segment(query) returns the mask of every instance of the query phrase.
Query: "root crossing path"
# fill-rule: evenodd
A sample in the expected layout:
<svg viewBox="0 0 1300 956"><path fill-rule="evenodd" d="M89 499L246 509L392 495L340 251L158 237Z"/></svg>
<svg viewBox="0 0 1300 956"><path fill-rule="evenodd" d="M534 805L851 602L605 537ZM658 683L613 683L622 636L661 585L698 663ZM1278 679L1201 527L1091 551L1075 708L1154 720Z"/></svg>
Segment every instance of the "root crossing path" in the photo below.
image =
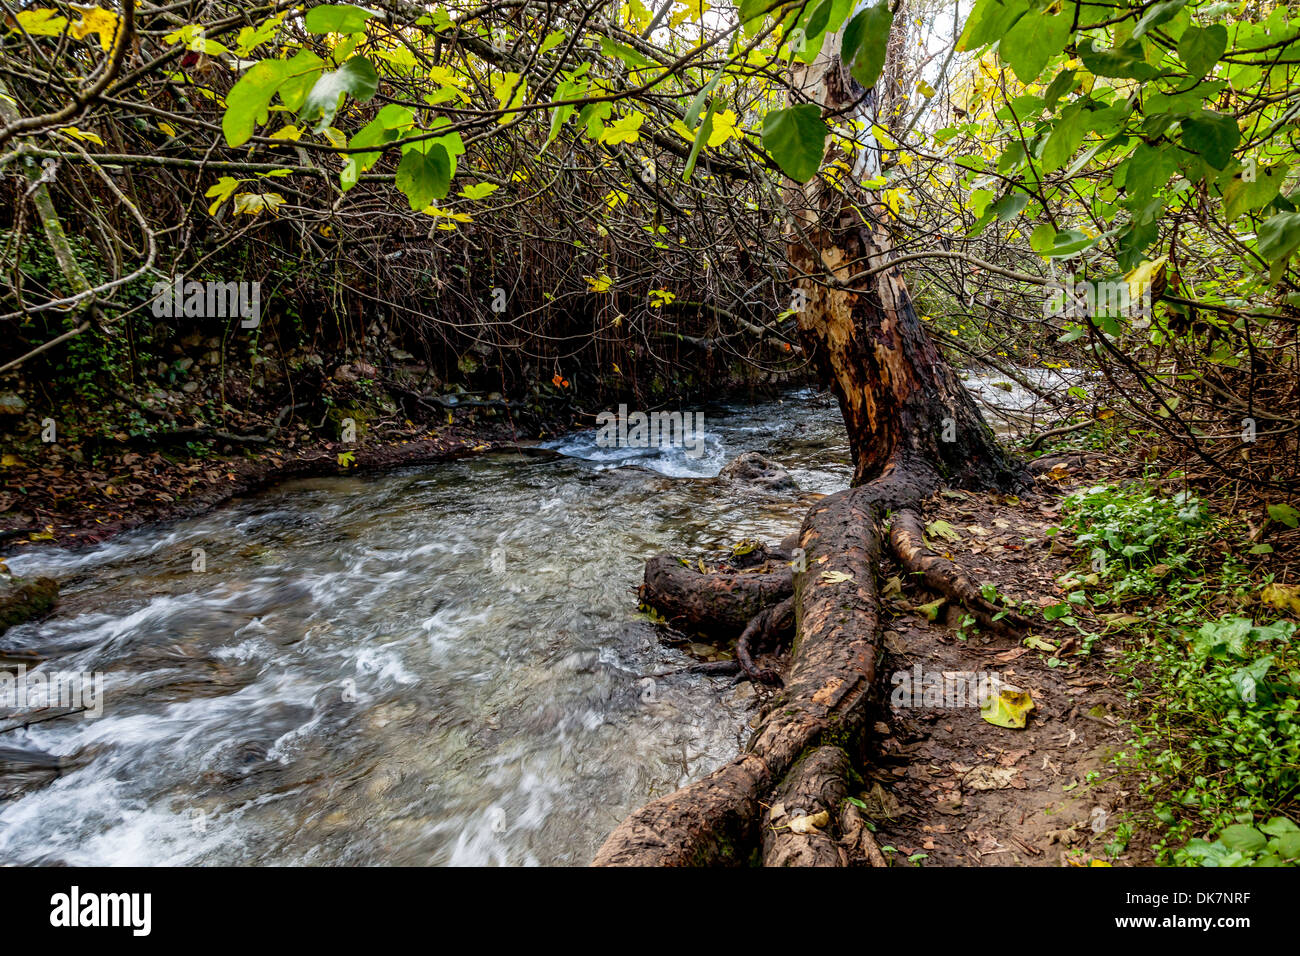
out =
<svg viewBox="0 0 1300 956"><path fill-rule="evenodd" d="M610 834L594 859L594 865L861 865L1082 864L1112 852L1128 794L1108 769L1107 755L1119 744L1124 704L1105 665L1109 649L1102 645L1079 657L1078 635L1043 620L1040 608L1064 600L1056 581L1070 561L1048 533L1055 520L1060 474L1021 495L947 490L931 498L925 489L936 484L903 469L865 486L825 497L810 510L798 535L763 554L764 564L741 571L708 573L664 554L648 561L642 599L677 627L738 640L737 657L746 677L774 688L745 750L710 775L635 811ZM1034 705L1025 728L1003 728L983 719L976 693L990 683L1030 697ZM775 646L789 640L788 654L774 658Z"/></svg>

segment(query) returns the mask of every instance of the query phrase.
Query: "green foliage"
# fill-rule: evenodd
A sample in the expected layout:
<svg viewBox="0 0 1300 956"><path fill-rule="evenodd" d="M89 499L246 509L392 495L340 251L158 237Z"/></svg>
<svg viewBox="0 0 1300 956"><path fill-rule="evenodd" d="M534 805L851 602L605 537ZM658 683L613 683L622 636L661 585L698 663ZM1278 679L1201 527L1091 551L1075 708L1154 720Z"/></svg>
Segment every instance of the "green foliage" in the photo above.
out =
<svg viewBox="0 0 1300 956"><path fill-rule="evenodd" d="M1103 579L1111 583L1115 595L1158 593L1166 588L1166 578L1184 576L1200 570L1201 553L1211 531L1208 512L1204 505L1184 491L1168 499L1145 491L1140 486L1124 489L1101 484L1070 495L1062 505L1063 527L1076 531L1075 544L1089 550L1089 561Z"/></svg>
<svg viewBox="0 0 1300 956"><path fill-rule="evenodd" d="M1063 509L1067 526L1082 532L1075 540L1091 548L1092 569L1098 552L1109 558L1102 571L1075 577L1093 589L1083 600L1099 605L1141 602L1138 615L1123 615L1124 628L1141 639L1130 643L1120 661L1142 710L1116 762L1133 774L1150 805L1151 823L1165 829L1156 849L1161 862L1179 865L1224 866L1300 865L1300 831L1294 822L1300 786L1300 655L1294 622L1225 611L1225 605L1242 605L1252 598L1249 576L1234 559L1216 559L1211 539L1232 527L1214 520L1201 503L1184 494L1166 498L1139 484L1125 488L1099 486L1071 496Z"/></svg>
<svg viewBox="0 0 1300 956"><path fill-rule="evenodd" d="M825 149L825 139L830 130L820 116L820 108L814 104L801 104L790 108L769 112L764 118L762 138L765 147L788 176L797 182L805 182L818 172Z"/></svg>

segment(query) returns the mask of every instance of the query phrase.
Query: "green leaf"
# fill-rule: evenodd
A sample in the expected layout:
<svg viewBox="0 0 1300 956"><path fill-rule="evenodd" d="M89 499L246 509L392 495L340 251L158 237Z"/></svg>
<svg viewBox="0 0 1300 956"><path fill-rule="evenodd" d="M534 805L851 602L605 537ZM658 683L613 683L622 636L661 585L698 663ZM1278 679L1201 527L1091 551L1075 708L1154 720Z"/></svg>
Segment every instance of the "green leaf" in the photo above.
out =
<svg viewBox="0 0 1300 956"><path fill-rule="evenodd" d="M418 148L413 148L404 153L396 173L396 185L407 197L411 210L419 211L433 204L435 200L445 197L449 189L451 178L451 161L442 146L433 143L426 152Z"/></svg>
<svg viewBox="0 0 1300 956"><path fill-rule="evenodd" d="M1047 223L1042 223L1036 227L1030 237L1030 247L1039 254L1046 254L1053 246L1055 242L1056 230L1053 226Z"/></svg>
<svg viewBox="0 0 1300 956"><path fill-rule="evenodd" d="M893 16L887 0L881 0L876 5L864 9L854 17L844 31L841 55L854 79L865 88L873 88L883 67L891 31Z"/></svg>
<svg viewBox="0 0 1300 956"><path fill-rule="evenodd" d="M1062 113L1045 144L1040 158L1043 172L1052 172L1064 166L1073 155L1088 134L1088 123L1081 106L1077 104L1069 107Z"/></svg>
<svg viewBox="0 0 1300 956"><path fill-rule="evenodd" d="M358 56L348 60L337 70L325 72L317 79L305 101L302 114L303 119L308 120L320 116L316 129L319 133L331 124L345 94L350 94L359 102L365 103L375 94L378 84L378 76L372 64L366 58Z"/></svg>
<svg viewBox="0 0 1300 956"><path fill-rule="evenodd" d="M1232 159L1232 152L1240 141L1240 133L1235 116L1207 110L1202 110L1182 121L1182 141L1184 146L1201 157L1216 169L1224 169Z"/></svg>
<svg viewBox="0 0 1300 956"><path fill-rule="evenodd" d="M815 104L801 104L790 108L771 111L763 117L762 144L786 175L797 182L806 182L818 172L825 150L825 142L830 130L820 116L820 108Z"/></svg>
<svg viewBox="0 0 1300 956"><path fill-rule="evenodd" d="M277 90L281 102L290 110L297 111L301 108L306 98L325 66L324 60L309 50L303 49L287 62L286 77Z"/></svg>
<svg viewBox="0 0 1300 956"><path fill-rule="evenodd" d="M1289 258L1300 246L1300 213L1281 213L1271 217L1258 230L1257 252L1268 262L1282 262Z"/></svg>
<svg viewBox="0 0 1300 956"><path fill-rule="evenodd" d="M1060 258L1072 256L1089 248L1097 242L1099 237L1091 237L1079 230L1071 229L1060 230L1054 237L1052 247L1047 253L1048 258Z"/></svg>
<svg viewBox="0 0 1300 956"><path fill-rule="evenodd" d="M1228 37L1226 28L1219 23L1206 28L1189 26L1178 41L1178 55L1187 67L1190 74L1198 78L1210 71L1224 53L1227 47Z"/></svg>
<svg viewBox="0 0 1300 956"><path fill-rule="evenodd" d="M1265 206L1277 196L1289 168L1285 163L1272 167L1257 167L1254 172L1253 181L1249 181L1242 176L1236 176L1224 191L1225 211L1229 220L1234 220L1245 213Z"/></svg>
<svg viewBox="0 0 1300 956"><path fill-rule="evenodd" d="M739 0L738 7L739 18L746 36L752 36L761 23L761 14L773 5L773 0Z"/></svg>
<svg viewBox="0 0 1300 956"><path fill-rule="evenodd" d="M712 134L712 118L719 105L719 101L715 100L710 102L704 118L696 132L695 138L683 172L683 182L689 182L701 150Z"/></svg>
<svg viewBox="0 0 1300 956"><path fill-rule="evenodd" d="M567 35L564 30L555 30L548 34L538 48L537 55L541 56L560 44L565 39Z"/></svg>
<svg viewBox="0 0 1300 956"><path fill-rule="evenodd" d="M1075 84L1077 74L1075 70L1067 69L1060 73L1054 78L1044 94L1044 108L1049 111L1053 110L1059 98Z"/></svg>
<svg viewBox="0 0 1300 956"><path fill-rule="evenodd" d="M1139 39L1152 28L1170 20L1187 4L1189 0L1162 0L1149 8L1136 25L1132 35L1134 39Z"/></svg>
<svg viewBox="0 0 1300 956"><path fill-rule="evenodd" d="M334 33L345 34L363 31L366 21L377 14L373 12L350 4L326 4L310 8L303 17L304 29L310 34L323 34Z"/></svg>
<svg viewBox="0 0 1300 956"><path fill-rule="evenodd" d="M1017 191L1008 194L1000 199L992 206L990 211L994 213L999 221L1006 222L1018 215L1029 202L1030 197L1029 193Z"/></svg>
<svg viewBox="0 0 1300 956"><path fill-rule="evenodd" d="M402 130L409 128L413 122L413 113L409 108L394 104L387 104L379 112L374 119L354 135L348 142L349 148L355 148L385 145L398 139ZM355 184L360 173L370 169L382 155L381 151L348 154L346 165L341 175L341 187L345 192Z"/></svg>
<svg viewBox="0 0 1300 956"><path fill-rule="evenodd" d="M1022 83L1028 84L1037 78L1051 57L1062 51L1071 34L1072 14L1062 13L1053 16L1034 15L1022 17L1001 40L998 47L999 56L1009 64Z"/></svg>
<svg viewBox="0 0 1300 956"><path fill-rule="evenodd" d="M1300 523L1300 511L1288 504L1269 504L1267 509L1270 519L1276 521L1290 528L1296 528Z"/></svg>
<svg viewBox="0 0 1300 956"><path fill-rule="evenodd" d="M285 60L262 60L250 67L228 93L226 99L226 109L222 121L223 132L229 146L237 147L250 140L256 126L267 121L270 102L288 73L289 65Z"/></svg>
<svg viewBox="0 0 1300 956"><path fill-rule="evenodd" d="M1120 167L1123 171L1123 187L1134 207L1146 206L1166 184L1171 176L1178 168L1177 158L1174 154L1174 147L1168 145L1154 146L1142 143Z"/></svg>
<svg viewBox="0 0 1300 956"><path fill-rule="evenodd" d="M579 99L588 91L589 81L586 77L572 75L557 86L554 98L557 101ZM553 142L568 119L578 109L575 104L570 103L555 108L552 112L548 137L539 153L539 156Z"/></svg>
<svg viewBox="0 0 1300 956"><path fill-rule="evenodd" d="M1078 44L1078 53L1086 68L1096 76L1115 78L1128 78L1147 80L1160 76L1162 71L1146 62L1141 42L1136 40L1130 40L1111 49L1100 49L1095 47L1093 40L1085 39Z"/></svg>
<svg viewBox="0 0 1300 956"><path fill-rule="evenodd" d="M854 5L853 0L819 0L819 2L810 2L805 9L805 15L796 23L795 30L803 30L804 40L801 50L797 54L798 59L806 63L812 63L818 56L824 43L826 34L836 32Z"/></svg>
<svg viewBox="0 0 1300 956"><path fill-rule="evenodd" d="M1240 824L1235 824L1224 828L1219 835L1220 842L1229 849L1249 853L1257 852L1266 846L1267 840L1261 832L1253 827Z"/></svg>
<svg viewBox="0 0 1300 956"><path fill-rule="evenodd" d="M601 36L599 40L601 49L604 54L618 59L632 69L650 68L656 65L652 61L633 48Z"/></svg>
<svg viewBox="0 0 1300 956"><path fill-rule="evenodd" d="M966 23L957 45L958 51L968 51L980 48L1001 39L1019 19L1029 12L1029 0L978 0Z"/></svg>

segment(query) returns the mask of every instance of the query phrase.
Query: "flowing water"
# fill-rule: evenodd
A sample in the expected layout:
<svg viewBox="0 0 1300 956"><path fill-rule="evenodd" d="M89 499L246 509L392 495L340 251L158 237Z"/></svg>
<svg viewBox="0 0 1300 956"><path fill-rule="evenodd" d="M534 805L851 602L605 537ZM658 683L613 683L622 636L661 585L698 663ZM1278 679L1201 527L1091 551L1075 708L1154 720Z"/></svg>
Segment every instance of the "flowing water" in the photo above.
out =
<svg viewBox="0 0 1300 956"><path fill-rule="evenodd" d="M851 473L842 422L834 404L805 390L764 405L708 407L700 456L680 448L602 449L590 430L553 443L559 458L496 455L369 476L299 480L192 519L129 533L87 550L18 552L7 560L14 574L56 576L63 590L55 615L11 630L0 641L0 654L39 653L42 671L104 675L103 715L61 718L23 727L0 711L0 864L585 864L617 821L637 806L711 771L737 753L753 715L747 686L693 674L644 679L694 662L687 648L669 645L635 607L644 558L662 551L690 554L754 537L774 542L797 529L814 495L846 488ZM779 462L798 481L800 494L773 495L715 478L725 461L753 449ZM13 749L29 753L29 765L17 773ZM196 549L202 549L206 571L194 571Z"/></svg>
<svg viewBox="0 0 1300 956"><path fill-rule="evenodd" d="M692 553L751 537L778 540L797 528L813 494L845 488L850 473L842 425L834 405L802 391L763 406L706 408L704 454L693 458L680 448L605 449L587 431L554 444L563 457L490 456L369 476L296 481L192 519L131 533L86 550L18 552L8 562L15 575L54 575L64 587L56 614L0 637L0 655L28 650L47 658L40 670L104 674L104 708L98 718L67 717L0 732L0 745L59 757L62 768L0 774L0 863L145 864L584 864L620 818L649 799L705 774L734 755L752 718L746 686L688 674L648 682L643 677L693 663L637 612L634 592L645 558L660 551ZM727 459L756 450L786 466L803 493L775 496L713 478ZM207 570L192 571L196 549L202 549Z"/></svg>

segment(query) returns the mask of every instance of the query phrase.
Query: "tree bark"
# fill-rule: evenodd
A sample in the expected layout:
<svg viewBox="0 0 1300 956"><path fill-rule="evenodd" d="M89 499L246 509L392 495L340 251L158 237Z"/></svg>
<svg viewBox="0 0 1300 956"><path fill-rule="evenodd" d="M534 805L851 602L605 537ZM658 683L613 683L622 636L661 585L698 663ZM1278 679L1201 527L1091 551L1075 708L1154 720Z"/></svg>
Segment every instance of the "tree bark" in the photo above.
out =
<svg viewBox="0 0 1300 956"><path fill-rule="evenodd" d="M881 549L883 512L915 505L944 482L982 488L1019 486L1023 470L1002 452L978 409L921 324L901 273L888 265L892 249L885 211L860 184L879 169L874 147L848 157L835 149L827 160L843 159L852 171L787 189L789 255L803 300L798 320L801 337L840 404L854 461L854 488L821 499L807 514L799 537L804 559L793 577L794 639L785 690L766 713L744 753L704 779L637 810L610 834L594 860L595 865L688 865L761 861L769 865L845 865L852 849L862 861L881 866L884 858L846 797L853 766L865 756L868 720L874 696L881 627L876 575ZM784 582L767 593L741 575L700 575L663 556L648 561L644 594L669 604L672 617L700 628L711 613L730 629L745 614L744 647L783 615ZM809 97L829 115L855 115L871 129L870 96L862 96L836 54L841 38L833 36L813 65L793 70L793 97ZM998 611L950 561L927 551L917 515L906 511L893 527L894 550L913 570L989 619ZM816 817L826 811L824 826L790 825L801 817Z"/></svg>
<svg viewBox="0 0 1300 956"><path fill-rule="evenodd" d="M862 180L879 174L878 148L870 131L875 120L872 94L859 88L837 54L840 37L829 37L820 56L809 66L798 64L793 73L793 89L823 106L824 115L849 115L864 124L867 143L855 158L833 144L826 162L840 160L853 171L841 175L836 186L823 176L787 190L788 252L803 306L796 322L823 380L833 389L844 417L855 467L854 485L862 485L900 464L934 470L939 479L967 485L1002 486L1015 480L1019 470L1005 457L979 410L925 330L899 269L886 266L892 252L886 212L875 193L860 186Z"/></svg>

